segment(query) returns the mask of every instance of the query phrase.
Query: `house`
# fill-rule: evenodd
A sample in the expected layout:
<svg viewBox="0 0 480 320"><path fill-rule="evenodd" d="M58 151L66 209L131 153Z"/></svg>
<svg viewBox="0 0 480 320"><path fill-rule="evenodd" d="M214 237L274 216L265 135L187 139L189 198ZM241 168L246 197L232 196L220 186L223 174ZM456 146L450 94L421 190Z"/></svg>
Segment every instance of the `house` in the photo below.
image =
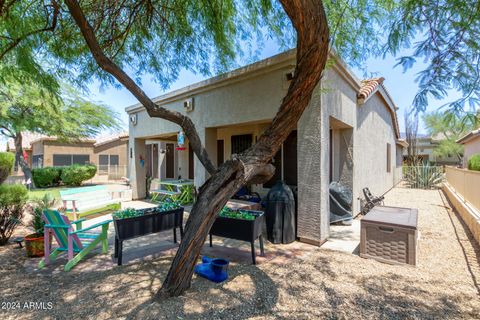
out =
<svg viewBox="0 0 480 320"><path fill-rule="evenodd" d="M415 140L415 149L417 158L420 159L423 163L437 165L458 165L460 161L458 157L453 154L445 156L439 156L434 153L434 149L438 147L442 139L445 139L445 137L440 135L434 136L418 134ZM403 153L404 160L407 160L408 154L406 148Z"/></svg>
<svg viewBox="0 0 480 320"><path fill-rule="evenodd" d="M298 196L297 235L301 241L319 245L329 236L329 182L340 181L353 189L353 211L359 213L361 205L362 189L367 186L375 194L384 194L401 179L402 153L406 142L400 138L395 104L383 84L383 77L361 81L340 61L326 71L312 98L309 106L273 161L277 174L268 182L250 187L264 196L275 181L282 178L289 185L293 186ZM295 65L295 51L291 50L244 67L163 95L154 99L154 103L173 110L187 113L195 124L202 141L214 162L220 164L233 154L240 152L252 144L267 127L275 115L288 88ZM129 118L129 138L130 176L134 198L145 198L146 175L161 179L178 178L191 178L198 187L208 178L208 174L186 143L186 150L176 150L177 135L180 129L176 124L157 118L150 118L143 106L138 104L126 108Z"/></svg>
<svg viewBox="0 0 480 320"><path fill-rule="evenodd" d="M32 168L46 167L51 166L67 166L73 164L85 164L89 163L97 165L99 175L105 174L119 176L114 178L118 179L122 176L126 176L128 141L128 134L125 134L105 136L97 139L82 139L75 141L63 141L55 137L50 137L42 135L33 135L30 133L23 133L24 150L28 153L28 162ZM12 140L9 140L9 150L16 150Z"/></svg>
<svg viewBox="0 0 480 320"><path fill-rule="evenodd" d="M24 158L30 167L32 167L32 148L31 143L36 140L42 137L43 135L35 133L28 132L24 132L23 134L22 132L22 144L23 154ZM6 149L8 151L14 152L15 150L15 145L14 140L10 138L10 139L7 140ZM21 169L16 166L15 165L14 172L17 173L21 173Z"/></svg>
<svg viewBox="0 0 480 320"><path fill-rule="evenodd" d="M480 129L476 129L478 130L474 130L467 134L463 137L456 141L458 143L464 145L463 167L466 168L468 167L468 161L471 156L475 154L480 154Z"/></svg>

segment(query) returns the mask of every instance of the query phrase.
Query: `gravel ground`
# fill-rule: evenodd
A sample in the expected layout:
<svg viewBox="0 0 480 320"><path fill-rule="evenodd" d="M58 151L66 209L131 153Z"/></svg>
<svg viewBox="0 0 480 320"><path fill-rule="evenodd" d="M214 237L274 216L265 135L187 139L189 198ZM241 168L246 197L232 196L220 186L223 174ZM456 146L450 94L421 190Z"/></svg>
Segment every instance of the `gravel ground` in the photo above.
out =
<svg viewBox="0 0 480 320"><path fill-rule="evenodd" d="M288 264L271 262L255 266L232 263L230 270L230 279L222 284L216 284L194 277L191 289L184 296L153 302L152 297L159 288L171 261L171 256L135 264L87 273L63 272L48 275L35 273L27 273L24 268L25 257L12 245L0 249L0 303L20 302L20 310L0 310L0 319L61 319L69 317L92 319L132 318L143 319L293 319L376 319L380 318L397 319L480 319L480 249L457 216L450 209L442 193L436 190L428 191L396 188L387 195L386 204L419 208L420 247L418 267L402 266L393 266L361 258L355 255L321 249L302 259L293 259ZM25 307L24 302L53 302L52 310L33 310Z"/></svg>

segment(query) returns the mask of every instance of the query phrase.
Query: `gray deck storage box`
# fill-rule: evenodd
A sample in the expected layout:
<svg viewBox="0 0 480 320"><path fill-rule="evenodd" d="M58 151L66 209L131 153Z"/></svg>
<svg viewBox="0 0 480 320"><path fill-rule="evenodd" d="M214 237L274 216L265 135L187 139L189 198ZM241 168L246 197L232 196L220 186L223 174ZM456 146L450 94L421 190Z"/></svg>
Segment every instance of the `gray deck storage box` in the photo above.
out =
<svg viewBox="0 0 480 320"><path fill-rule="evenodd" d="M382 262L393 264L405 264L416 265L417 261L417 244L418 232L417 228L418 216L418 209L382 206L376 206L361 220L361 231L360 256L364 258L372 258Z"/></svg>

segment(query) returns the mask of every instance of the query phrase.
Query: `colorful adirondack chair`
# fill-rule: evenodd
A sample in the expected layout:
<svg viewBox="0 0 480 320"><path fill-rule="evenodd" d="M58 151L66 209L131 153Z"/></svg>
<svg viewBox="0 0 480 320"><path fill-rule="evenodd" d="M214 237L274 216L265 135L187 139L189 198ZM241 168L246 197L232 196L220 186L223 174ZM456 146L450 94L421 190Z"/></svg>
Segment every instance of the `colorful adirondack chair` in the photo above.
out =
<svg viewBox="0 0 480 320"><path fill-rule="evenodd" d="M109 224L112 220L104 221L82 229L82 222L84 218L71 222L67 217L54 210L45 210L42 217L45 222L44 231L44 250L45 254L43 259L39 263L39 268L43 268L56 258L61 252L67 252L68 262L63 269L68 272L73 267L93 249L101 242L103 253L107 253L108 249L107 233ZM50 247L50 240L52 234L59 246L52 251ZM90 230L101 227L101 232L94 232Z"/></svg>

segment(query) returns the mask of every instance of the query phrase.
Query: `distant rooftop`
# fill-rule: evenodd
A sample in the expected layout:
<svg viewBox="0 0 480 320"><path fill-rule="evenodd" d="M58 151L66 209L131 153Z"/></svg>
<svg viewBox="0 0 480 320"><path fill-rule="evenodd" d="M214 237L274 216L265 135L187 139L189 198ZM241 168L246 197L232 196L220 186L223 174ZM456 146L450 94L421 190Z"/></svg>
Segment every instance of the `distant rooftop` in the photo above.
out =
<svg viewBox="0 0 480 320"><path fill-rule="evenodd" d="M28 132L22 132L22 148L27 150L31 148L32 143L39 142L37 141L43 140L54 141L58 139L56 136L50 136ZM128 132L120 132L122 133L111 134L107 134L101 135L93 139L87 138L80 139L80 141L93 143L96 146L104 144L119 139L128 137ZM15 145L14 141L11 137L7 142L8 150L15 150Z"/></svg>

